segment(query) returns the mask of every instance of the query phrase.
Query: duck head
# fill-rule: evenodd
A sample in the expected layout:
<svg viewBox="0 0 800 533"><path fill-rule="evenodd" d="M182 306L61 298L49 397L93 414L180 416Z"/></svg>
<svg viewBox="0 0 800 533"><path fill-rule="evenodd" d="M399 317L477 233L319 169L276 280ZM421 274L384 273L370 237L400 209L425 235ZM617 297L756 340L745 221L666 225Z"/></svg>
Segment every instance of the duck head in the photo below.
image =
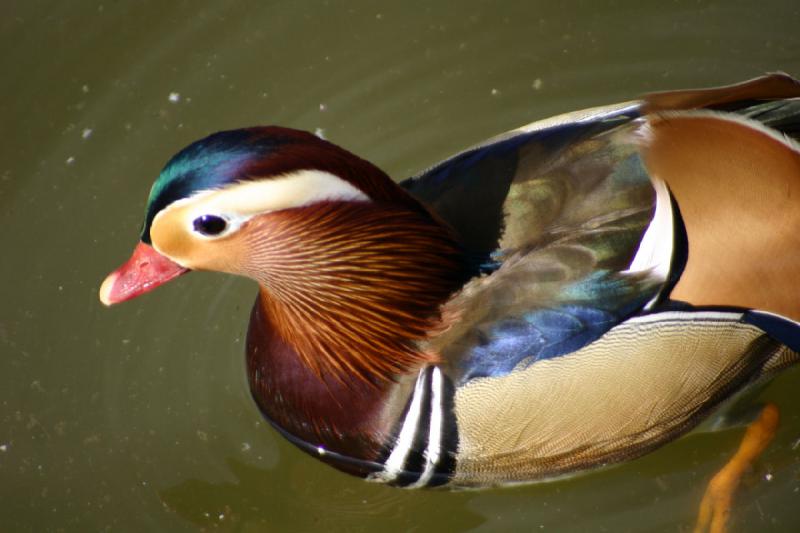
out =
<svg viewBox="0 0 800 533"><path fill-rule="evenodd" d="M190 270L212 270L246 276L259 282L263 318L315 373L353 374L377 383L409 369L427 357L414 346L437 327L439 306L463 283L465 274L460 249L447 227L374 165L310 133L278 127L259 127L216 133L184 148L168 162L150 191L140 242L129 260L104 280L99 299L108 306L134 298Z"/></svg>

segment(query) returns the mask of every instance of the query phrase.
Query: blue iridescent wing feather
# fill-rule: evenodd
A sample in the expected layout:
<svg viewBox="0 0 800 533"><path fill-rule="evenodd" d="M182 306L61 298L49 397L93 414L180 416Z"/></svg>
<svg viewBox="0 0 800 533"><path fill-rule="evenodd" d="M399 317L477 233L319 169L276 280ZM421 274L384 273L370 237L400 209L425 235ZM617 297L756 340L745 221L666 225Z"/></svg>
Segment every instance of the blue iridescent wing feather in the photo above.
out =
<svg viewBox="0 0 800 533"><path fill-rule="evenodd" d="M593 119L570 120L539 129L517 130L462 153L401 184L451 226L476 263L475 277L444 308L454 318L451 328L432 341L433 348L442 353L457 380L503 375L519 365L569 354L603 335L606 331L638 311L658 294L665 280L647 273L628 270L654 214L656 195L631 136L638 113L635 105L597 114Z"/></svg>

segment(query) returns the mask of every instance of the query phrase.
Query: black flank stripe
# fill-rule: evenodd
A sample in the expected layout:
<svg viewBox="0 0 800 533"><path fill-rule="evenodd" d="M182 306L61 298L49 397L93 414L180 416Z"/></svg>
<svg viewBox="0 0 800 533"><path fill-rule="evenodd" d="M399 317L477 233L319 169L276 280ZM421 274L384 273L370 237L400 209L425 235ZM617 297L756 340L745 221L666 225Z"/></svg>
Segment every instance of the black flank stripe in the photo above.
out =
<svg viewBox="0 0 800 533"><path fill-rule="evenodd" d="M441 451L439 460L435 467L433 476L427 486L431 487L445 485L452 479L456 466L456 457L459 443L457 422L454 410L454 401L455 389L452 380L443 374L443 389L442 393L443 411L443 421Z"/></svg>
<svg viewBox="0 0 800 533"><path fill-rule="evenodd" d="M407 456L401 472L391 484L401 487L407 486L417 481L423 473L426 462L424 454L428 442L430 427L431 403L431 379L433 367L430 367L425 370L423 385L423 392L420 403L421 407L420 417L417 425L412 446ZM409 405L412 399L409 398Z"/></svg>
<svg viewBox="0 0 800 533"><path fill-rule="evenodd" d="M385 464L393 450L396 444L405 421L409 413L409 411L412 401L415 388L412 386L412 391L402 412L395 423L388 437L383 445L380 453L377 458L378 463ZM426 395L429 391L429 386L423 390ZM414 386L417 384L415 379ZM424 402L426 397L423 397Z"/></svg>
<svg viewBox="0 0 800 533"><path fill-rule="evenodd" d="M688 258L688 237L679 206L674 196L670 190L670 198L673 216L673 250L669 272L665 285L662 289L660 294L659 303L669 299L669 295L679 280L686 266Z"/></svg>

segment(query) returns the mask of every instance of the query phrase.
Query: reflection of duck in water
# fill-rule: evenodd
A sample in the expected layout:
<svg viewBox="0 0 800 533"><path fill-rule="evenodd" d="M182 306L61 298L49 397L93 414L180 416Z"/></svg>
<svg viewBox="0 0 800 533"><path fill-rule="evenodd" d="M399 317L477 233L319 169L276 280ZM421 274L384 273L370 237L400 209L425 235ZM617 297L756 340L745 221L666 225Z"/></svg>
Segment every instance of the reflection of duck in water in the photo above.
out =
<svg viewBox="0 0 800 533"><path fill-rule="evenodd" d="M135 297L190 269L216 270L252 277L261 285L248 332L248 369L252 394L264 414L282 434L305 451L344 471L406 487L438 486L483 487L550 478L636 457L688 431L732 394L798 360L800 303L794 282L800 275L800 152L791 137L800 130L800 84L786 75L773 75L726 88L654 94L637 101L564 115L509 132L464 152L397 186L374 165L310 134L275 126L220 132L190 145L171 159L151 189L141 240L131 259L104 282L100 297L107 305ZM743 448L712 484L707 497L721 525L741 471L765 447L777 422L777 409L769 405L749 428Z"/></svg>

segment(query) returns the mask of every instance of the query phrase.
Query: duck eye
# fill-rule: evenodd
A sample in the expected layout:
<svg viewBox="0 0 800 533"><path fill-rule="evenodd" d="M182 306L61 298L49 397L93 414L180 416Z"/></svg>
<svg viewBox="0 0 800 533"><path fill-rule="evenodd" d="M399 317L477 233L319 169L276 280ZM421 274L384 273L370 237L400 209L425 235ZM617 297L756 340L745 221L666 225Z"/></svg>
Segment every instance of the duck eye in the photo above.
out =
<svg viewBox="0 0 800 533"><path fill-rule="evenodd" d="M224 218L214 215L202 215L193 220L193 226L194 230L206 236L216 236L223 232L227 227L227 222Z"/></svg>

